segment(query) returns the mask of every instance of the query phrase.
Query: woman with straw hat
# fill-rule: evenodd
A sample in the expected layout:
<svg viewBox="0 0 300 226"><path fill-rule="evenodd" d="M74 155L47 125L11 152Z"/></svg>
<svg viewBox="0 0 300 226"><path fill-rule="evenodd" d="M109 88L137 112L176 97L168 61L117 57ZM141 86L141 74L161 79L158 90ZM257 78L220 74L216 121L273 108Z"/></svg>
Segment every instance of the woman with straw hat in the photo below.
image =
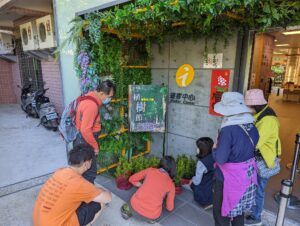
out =
<svg viewBox="0 0 300 226"><path fill-rule="evenodd" d="M254 150L259 138L257 128L253 125L254 119L249 108L245 104L243 95L236 92L227 92L222 95L221 101L214 106L215 111L223 116L221 127L216 144L212 152L214 159L216 163L215 180L213 188L213 213L216 226L228 226L226 225L240 226L244 225L244 213L250 210L254 203L257 184L257 178L256 165L254 157Z"/></svg>

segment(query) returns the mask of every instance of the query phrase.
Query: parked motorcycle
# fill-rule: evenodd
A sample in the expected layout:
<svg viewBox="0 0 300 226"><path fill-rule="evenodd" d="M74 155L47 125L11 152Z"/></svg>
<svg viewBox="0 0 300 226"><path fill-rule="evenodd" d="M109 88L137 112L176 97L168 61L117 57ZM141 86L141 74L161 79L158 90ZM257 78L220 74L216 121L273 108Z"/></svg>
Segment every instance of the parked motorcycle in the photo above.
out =
<svg viewBox="0 0 300 226"><path fill-rule="evenodd" d="M44 95L48 89L49 88L45 89L39 90L34 93L34 95L35 109L40 119L40 124L42 124L45 128L50 129L54 131L57 131L59 123L59 117L57 112L53 103L50 102L49 98Z"/></svg>
<svg viewBox="0 0 300 226"><path fill-rule="evenodd" d="M35 109L34 91L33 93L31 89L31 84L27 85L22 87L18 85L17 87L21 89L21 107L24 112L29 116L35 117L38 118L38 115Z"/></svg>

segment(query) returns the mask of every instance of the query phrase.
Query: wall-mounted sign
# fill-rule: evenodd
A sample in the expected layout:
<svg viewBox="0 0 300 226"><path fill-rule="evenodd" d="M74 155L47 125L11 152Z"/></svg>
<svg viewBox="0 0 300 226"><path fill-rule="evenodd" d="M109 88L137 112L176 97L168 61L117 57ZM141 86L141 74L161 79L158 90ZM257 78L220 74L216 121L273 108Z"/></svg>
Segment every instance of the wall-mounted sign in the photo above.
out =
<svg viewBox="0 0 300 226"><path fill-rule="evenodd" d="M129 112L130 132L165 132L165 120L167 96L168 91L167 87L155 85L129 85Z"/></svg>
<svg viewBox="0 0 300 226"><path fill-rule="evenodd" d="M189 86L192 82L194 78L194 73L195 75L194 68L189 64L183 64L183 65L179 67L176 73L176 82L179 87L185 87Z"/></svg>
<svg viewBox="0 0 300 226"><path fill-rule="evenodd" d="M222 68L223 53L218 53L214 54L209 54L207 55L207 59L204 61L203 68Z"/></svg>
<svg viewBox="0 0 300 226"><path fill-rule="evenodd" d="M210 101L210 105L209 112L210 114L219 116L221 115L217 113L213 110L215 104L221 101L221 96L222 98L223 93L228 91L229 84L230 78L230 70L226 69L222 69L224 70L212 70L211 84Z"/></svg>
<svg viewBox="0 0 300 226"><path fill-rule="evenodd" d="M180 93L176 93L172 92L171 94L170 92L170 99L169 99L171 103L179 103L186 104L195 105L195 102L196 98L194 94Z"/></svg>

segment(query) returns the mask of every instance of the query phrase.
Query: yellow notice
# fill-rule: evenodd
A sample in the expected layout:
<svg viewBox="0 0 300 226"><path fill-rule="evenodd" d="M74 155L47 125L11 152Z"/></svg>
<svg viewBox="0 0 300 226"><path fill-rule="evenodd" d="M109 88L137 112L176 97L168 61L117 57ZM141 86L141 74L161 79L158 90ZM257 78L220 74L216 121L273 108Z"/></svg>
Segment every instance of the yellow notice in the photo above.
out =
<svg viewBox="0 0 300 226"><path fill-rule="evenodd" d="M183 64L183 65L179 67L176 73L176 82L179 87L185 87L189 86L192 82L194 78L194 68L189 64Z"/></svg>

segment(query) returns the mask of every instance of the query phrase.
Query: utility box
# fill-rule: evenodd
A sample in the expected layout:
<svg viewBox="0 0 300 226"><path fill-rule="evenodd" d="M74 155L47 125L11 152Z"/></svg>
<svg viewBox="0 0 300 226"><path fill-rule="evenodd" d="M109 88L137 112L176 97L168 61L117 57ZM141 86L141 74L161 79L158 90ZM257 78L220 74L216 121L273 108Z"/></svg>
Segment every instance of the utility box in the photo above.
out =
<svg viewBox="0 0 300 226"><path fill-rule="evenodd" d="M52 15L48 15L43 17L42 18L36 19L36 23L38 32L39 48L42 49L51 48L56 47L55 32L54 25L54 21Z"/></svg>
<svg viewBox="0 0 300 226"><path fill-rule="evenodd" d="M15 47L15 44L14 39L12 34L4 33L0 33L0 54L13 54L13 51Z"/></svg>
<svg viewBox="0 0 300 226"><path fill-rule="evenodd" d="M35 22L36 21L30 21L32 22L25 23L21 25L20 26L20 31L22 42L23 51L33 50L37 50L39 47L38 39L37 28Z"/></svg>

